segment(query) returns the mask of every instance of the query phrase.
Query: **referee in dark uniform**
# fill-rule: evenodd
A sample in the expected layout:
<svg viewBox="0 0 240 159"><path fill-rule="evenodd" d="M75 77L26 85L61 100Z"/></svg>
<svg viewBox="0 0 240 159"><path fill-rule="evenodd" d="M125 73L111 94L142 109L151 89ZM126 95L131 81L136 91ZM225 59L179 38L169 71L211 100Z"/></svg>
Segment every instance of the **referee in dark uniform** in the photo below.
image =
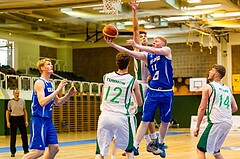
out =
<svg viewBox="0 0 240 159"><path fill-rule="evenodd" d="M19 90L15 89L17 90L13 90L13 96L15 97L8 102L8 107L6 113L6 115L7 127L10 128L11 135L10 144L11 157L15 157L16 149L16 137L17 129L18 127L21 134L22 144L22 145L24 152L24 154L28 153L28 142L27 131L26 127L28 126L28 119L25 102L23 99L19 98Z"/></svg>

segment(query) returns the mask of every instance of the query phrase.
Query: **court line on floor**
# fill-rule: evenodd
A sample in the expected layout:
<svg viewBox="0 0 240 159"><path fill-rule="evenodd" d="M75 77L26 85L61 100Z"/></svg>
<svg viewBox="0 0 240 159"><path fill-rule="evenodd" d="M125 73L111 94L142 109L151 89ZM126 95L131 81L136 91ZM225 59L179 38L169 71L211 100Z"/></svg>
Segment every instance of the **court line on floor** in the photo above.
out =
<svg viewBox="0 0 240 159"><path fill-rule="evenodd" d="M63 146L71 146L76 145L91 144L96 143L96 139L89 139L87 140L83 140L71 141L59 142L60 147ZM184 134L189 134L189 132L169 132L168 131L167 136L177 135ZM8 147L1 147L0 149L0 153L9 152L10 150L10 148ZM22 149L23 151L22 146L16 146L17 151L22 151Z"/></svg>

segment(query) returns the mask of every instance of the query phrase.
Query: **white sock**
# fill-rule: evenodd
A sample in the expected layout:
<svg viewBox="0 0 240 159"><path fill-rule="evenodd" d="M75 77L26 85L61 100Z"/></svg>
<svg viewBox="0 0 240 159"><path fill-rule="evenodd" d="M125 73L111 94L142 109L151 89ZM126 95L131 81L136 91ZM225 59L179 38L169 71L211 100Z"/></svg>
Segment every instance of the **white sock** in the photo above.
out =
<svg viewBox="0 0 240 159"><path fill-rule="evenodd" d="M134 147L137 148L139 147L139 142L135 141L134 142Z"/></svg>
<svg viewBox="0 0 240 159"><path fill-rule="evenodd" d="M164 138L159 138L159 143L162 144L164 143Z"/></svg>
<svg viewBox="0 0 240 159"><path fill-rule="evenodd" d="M147 135L144 135L144 139L145 139L147 146L151 141L151 139L149 134L145 134Z"/></svg>
<svg viewBox="0 0 240 159"><path fill-rule="evenodd" d="M150 135L151 139L153 140L157 139L157 134L155 133L151 134Z"/></svg>

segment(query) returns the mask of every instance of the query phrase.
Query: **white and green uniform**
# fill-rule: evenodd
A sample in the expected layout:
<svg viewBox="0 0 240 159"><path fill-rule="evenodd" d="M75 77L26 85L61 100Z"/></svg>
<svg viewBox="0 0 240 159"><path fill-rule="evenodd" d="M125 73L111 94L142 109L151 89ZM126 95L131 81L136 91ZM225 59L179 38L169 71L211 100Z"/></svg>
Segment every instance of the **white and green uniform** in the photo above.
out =
<svg viewBox="0 0 240 159"><path fill-rule="evenodd" d="M147 67L146 68L146 64L142 61L134 58L134 67L135 77L138 81L141 95L142 99L142 101L144 101L146 92L148 87L147 79L150 74ZM137 107L139 108L135 110L138 110L138 112L142 112L143 108L142 105L141 107Z"/></svg>
<svg viewBox="0 0 240 159"><path fill-rule="evenodd" d="M208 100L208 106L206 111L208 119L208 125L204 131L199 141L198 145L198 149L204 152L208 152L212 154L219 152L220 152L220 148L222 145L226 137L232 126L232 117L231 100L231 96L232 92L231 92L230 88L222 84L216 82L212 82L209 84L212 88L212 93Z"/></svg>
<svg viewBox="0 0 240 159"><path fill-rule="evenodd" d="M133 148L133 135L132 130L130 124L130 115L129 108L132 102L132 90L135 78L129 74L125 74L121 75L115 72L105 74L103 79L104 83L103 90L102 103L100 107L101 113L99 117L97 135L97 153L107 157L108 153L109 146L114 135L116 136L116 142L115 147L126 151L127 152L131 152Z"/></svg>
<svg viewBox="0 0 240 159"><path fill-rule="evenodd" d="M135 112L137 112L137 106L135 109L129 110L130 114L130 122L133 135L133 137L134 139L136 135L137 125L137 119L135 115ZM136 105L133 99L132 101L131 104L132 102L131 106Z"/></svg>

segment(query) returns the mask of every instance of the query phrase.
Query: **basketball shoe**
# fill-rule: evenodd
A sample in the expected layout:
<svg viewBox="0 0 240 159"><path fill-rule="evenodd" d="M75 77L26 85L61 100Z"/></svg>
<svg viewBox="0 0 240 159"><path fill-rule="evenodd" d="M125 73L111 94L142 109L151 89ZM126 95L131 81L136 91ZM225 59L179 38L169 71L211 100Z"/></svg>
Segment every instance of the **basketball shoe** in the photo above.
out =
<svg viewBox="0 0 240 159"><path fill-rule="evenodd" d="M162 151L159 155L163 158L167 157L166 156L165 148L164 143L160 144L159 144L158 148Z"/></svg>
<svg viewBox="0 0 240 159"><path fill-rule="evenodd" d="M147 152L150 152L157 151L158 147L158 140L156 139L154 140L153 140L148 144L146 150L147 148ZM157 153L157 155L158 155L158 154Z"/></svg>
<svg viewBox="0 0 240 159"><path fill-rule="evenodd" d="M133 147L134 156L138 156L139 154L138 148Z"/></svg>

